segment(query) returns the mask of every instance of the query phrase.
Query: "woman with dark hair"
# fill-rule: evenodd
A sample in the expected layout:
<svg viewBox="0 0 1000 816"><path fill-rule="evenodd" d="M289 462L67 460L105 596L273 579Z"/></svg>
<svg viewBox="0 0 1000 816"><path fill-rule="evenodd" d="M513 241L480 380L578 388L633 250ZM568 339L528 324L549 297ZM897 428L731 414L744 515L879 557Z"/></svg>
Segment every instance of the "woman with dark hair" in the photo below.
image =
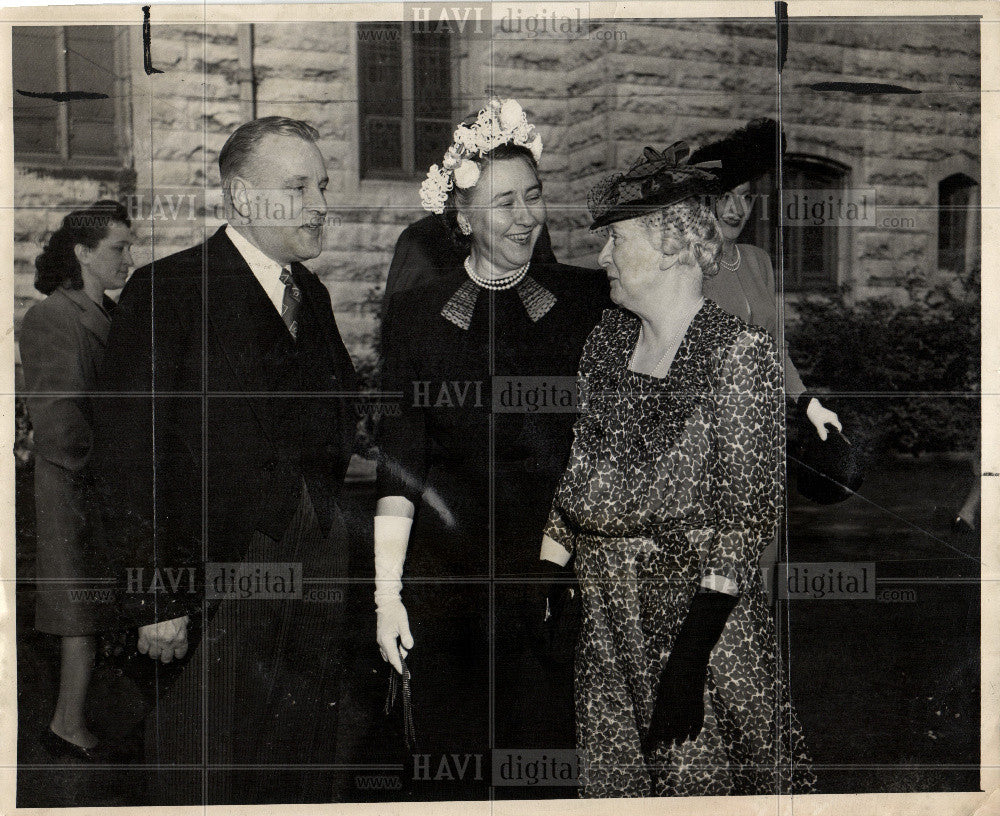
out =
<svg viewBox="0 0 1000 816"><path fill-rule="evenodd" d="M104 293L122 288L132 264L130 222L126 209L113 201L102 201L66 216L37 259L35 287L47 297L27 310L18 334L27 408L33 428L35 457L34 475L37 528L35 629L61 637L60 687L55 712L42 743L54 754L94 761L106 753L84 721L84 705L95 654L95 634L112 626L112 604L96 596L110 589L100 582L106 553L100 552L102 531L90 470L93 420L89 398L104 351L114 302Z"/></svg>
<svg viewBox="0 0 1000 816"><path fill-rule="evenodd" d="M549 650L531 648L538 631L525 619L536 584L537 544L572 441L573 382L583 342L607 303L606 283L598 272L564 265L539 251L538 240L546 221L546 206L537 166L542 141L516 101L493 98L469 125L460 125L441 166L432 165L421 191L422 205L442 219L456 248L446 269L415 270L416 284L389 297L382 326L382 389L402 395L398 413L382 416L379 437L378 501L374 530L378 643L383 657L400 673L409 650L417 742L437 769L441 756L489 755L489 748L572 747L571 671L567 654L557 661ZM426 786L429 798L484 798L489 767L471 770L435 791ZM406 563L405 593L401 596L404 558Z"/></svg>
<svg viewBox="0 0 1000 816"><path fill-rule="evenodd" d="M576 654L575 687L578 750L581 755L582 797L763 794L809 791L813 781L781 671L775 632L756 561L775 532L782 496L780 480L782 445L780 376L774 339L703 297L703 280L716 272L722 242L712 212L702 199L718 191L713 175L681 163L688 150L680 141L662 153L650 148L625 171L613 174L590 191L591 229L606 228L610 234L599 259L611 282L611 297L620 308L608 310L587 341L580 364L581 391L585 396L568 467L558 488L540 554L543 560L565 566L573 554L583 597L583 620Z"/></svg>
<svg viewBox="0 0 1000 816"><path fill-rule="evenodd" d="M777 124L773 119L759 118L732 132L722 139L698 149L691 154L689 163L695 166L711 162L714 166L710 170L718 179L722 192L716 199L714 209L722 239L719 273L705 280L705 294L728 312L766 330L773 338L778 339L778 325L776 281L770 257L757 246L737 242L751 215L753 207L750 184L775 167ZM808 392L784 344L783 356L786 394L795 407L812 425L821 439L827 439L827 425L835 426L839 432L843 429L836 414L823 406L816 396ZM782 154L786 141L782 133Z"/></svg>

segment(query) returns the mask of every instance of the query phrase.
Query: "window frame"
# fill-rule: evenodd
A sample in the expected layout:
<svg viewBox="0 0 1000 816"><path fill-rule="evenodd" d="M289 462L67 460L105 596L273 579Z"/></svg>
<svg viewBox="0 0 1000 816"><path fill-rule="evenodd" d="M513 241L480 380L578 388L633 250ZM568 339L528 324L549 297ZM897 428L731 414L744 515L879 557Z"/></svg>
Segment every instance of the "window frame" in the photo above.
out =
<svg viewBox="0 0 1000 816"><path fill-rule="evenodd" d="M778 263L776 241L778 206L777 171L771 171L751 183L751 192L756 203L767 199L768 210L767 219L763 217L763 206L758 203L752 216L754 230L752 242L765 250L771 258L776 278L778 274ZM829 261L834 265L825 285L820 286L796 280L790 284L787 272L782 281L775 281L788 296L828 295L837 291L841 287L850 249L850 236L847 230L841 226L821 227L837 231L827 250ZM851 169L848 165L825 156L810 153L786 152L784 159L785 193L789 189L787 174L789 168L808 170L812 168L837 176L837 189L846 189L850 187Z"/></svg>
<svg viewBox="0 0 1000 816"><path fill-rule="evenodd" d="M57 151L53 153L24 151L14 151L14 163L19 168L40 170L50 173L68 173L72 175L85 172L100 179L114 179L127 167L126 162L130 122L127 30L125 26L112 25L112 39L114 75L112 84L114 109L113 134L113 156L103 157L86 156L74 157L69 153L70 131L70 113L68 104L60 103L56 115ZM67 28L87 28L83 25L66 26L51 26L57 30L54 72L59 92L65 92L69 81L68 68ZM12 44L18 28L27 26L12 26ZM16 129L16 119L12 119Z"/></svg>
<svg viewBox="0 0 1000 816"><path fill-rule="evenodd" d="M979 179L964 170L956 170L938 178L935 187L936 214L935 225L935 266L938 271L958 275L968 275L977 270L981 271L981 243L982 239L981 210L982 191ZM971 196L977 203L958 209L966 214L963 224L961 247L961 262L957 268L942 263L941 239L942 235L942 208L941 193L942 185L953 180L968 182L961 184L962 188L973 191ZM957 209L952 204L947 211L953 212Z"/></svg>
<svg viewBox="0 0 1000 816"><path fill-rule="evenodd" d="M399 25L401 34L401 67L402 107L400 116L401 128L401 169L389 169L365 170L363 157L364 145L364 116L362 106L361 38L359 34L363 23L356 23L354 40L357 44L354 62L356 73L357 99L357 177L359 184L386 182L412 182L424 177L428 168L416 166L415 132L416 128L414 50L413 28L404 22L396 21L370 21ZM449 127L455 119L455 91L459 81L457 53L458 35L451 31L448 45L449 81Z"/></svg>

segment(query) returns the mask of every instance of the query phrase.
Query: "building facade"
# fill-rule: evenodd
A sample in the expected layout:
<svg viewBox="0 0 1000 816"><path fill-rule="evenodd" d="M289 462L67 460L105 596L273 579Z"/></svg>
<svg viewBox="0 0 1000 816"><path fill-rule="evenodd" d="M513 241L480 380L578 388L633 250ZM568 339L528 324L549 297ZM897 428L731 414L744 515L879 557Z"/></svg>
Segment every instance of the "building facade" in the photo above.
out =
<svg viewBox="0 0 1000 816"><path fill-rule="evenodd" d="M141 27L16 27L13 33L15 150L15 323L38 294L33 288L33 259L65 213L107 195L129 201L137 217L136 263L191 245L221 221L217 154L229 132L248 118L277 114L306 119L318 128L330 173L330 218L325 252L310 265L328 285L344 338L362 370L372 366L382 287L396 238L405 225L423 216L417 190L429 164L441 160L456 121L480 106L487 92L518 98L544 138L542 170L553 245L561 260L593 266L600 241L587 230L586 193L597 177L637 156L645 145L663 146L682 138L697 146L757 116L779 115L774 26L769 20L619 20L585 23L569 36L532 37L508 23L302 23L152 25L147 75ZM977 274L979 259L980 60L978 23L967 19L814 19L792 21L781 87L781 115L788 141L784 206L794 191L873 193L875 210L856 222L804 223L785 232L786 286L791 301L811 292L843 291L851 298L879 297L945 277ZM774 252L777 198L764 180L751 230L754 241ZM104 97L63 102L21 94L51 91L54 76L59 90L93 92ZM847 82L898 85L896 92L863 93L830 84Z"/></svg>

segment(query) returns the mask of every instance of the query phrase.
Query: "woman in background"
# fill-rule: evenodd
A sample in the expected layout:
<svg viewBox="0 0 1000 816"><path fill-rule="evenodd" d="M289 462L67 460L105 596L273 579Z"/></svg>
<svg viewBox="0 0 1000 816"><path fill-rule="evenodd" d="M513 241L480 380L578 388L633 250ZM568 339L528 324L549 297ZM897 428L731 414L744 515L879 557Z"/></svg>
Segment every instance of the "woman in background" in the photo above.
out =
<svg viewBox="0 0 1000 816"><path fill-rule="evenodd" d="M752 213L753 205L750 183L775 168L777 124L773 119L759 118L729 134L721 140L698 149L690 155L689 164L721 163L721 167L713 167L709 171L716 175L723 192L716 200L715 213L722 239L719 273L705 280L705 295L728 312L751 324L765 329L775 340L779 340L775 274L768 254L754 244L736 243ZM789 355L786 342L783 352L786 396L815 428L820 438L826 440L828 424L843 430L836 414L823 406L817 397L809 393ZM782 133L782 153L785 140Z"/></svg>
<svg viewBox="0 0 1000 816"><path fill-rule="evenodd" d="M25 313L19 336L27 408L33 428L35 459L34 477L37 527L35 629L61 637L60 685L56 709L42 743L52 754L95 761L109 753L85 723L84 706L95 655L95 635L112 625L113 604L85 595L111 589L99 580L103 573L102 532L89 469L93 424L89 393L93 391L106 342L114 302L104 293L122 288L132 264L130 221L125 208L113 201L102 201L66 216L36 260L35 289L48 296Z"/></svg>

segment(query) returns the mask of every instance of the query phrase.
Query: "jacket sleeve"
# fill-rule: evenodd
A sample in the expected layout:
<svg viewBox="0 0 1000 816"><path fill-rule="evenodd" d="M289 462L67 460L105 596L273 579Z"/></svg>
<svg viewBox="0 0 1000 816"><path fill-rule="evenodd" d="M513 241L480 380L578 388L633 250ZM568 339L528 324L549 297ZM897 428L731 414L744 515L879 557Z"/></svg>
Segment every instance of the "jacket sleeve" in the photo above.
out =
<svg viewBox="0 0 1000 816"><path fill-rule="evenodd" d="M134 273L123 291L115 312L99 379L101 408L95 412L97 468L108 537L115 556L122 587L122 612L128 624L143 625L195 613L201 609L201 587L204 574L200 542L180 531L190 528L190 518L201 518L202 458L201 454L202 400L200 381L185 372L200 371L201 346L191 338L201 330L200 298L182 298L166 274L155 286L148 267ZM171 580L180 574L186 578L172 586ZM196 581L186 579L191 569Z"/></svg>
<svg viewBox="0 0 1000 816"><path fill-rule="evenodd" d="M725 351L714 394L713 455L710 465L710 493L714 532L702 570L703 576L714 576L735 581L739 592L744 592L756 574L756 565L763 549L773 536L782 500L780 475L783 459L780 376L773 340L755 330L742 332L731 347Z"/></svg>
<svg viewBox="0 0 1000 816"><path fill-rule="evenodd" d="M67 470L76 472L84 469L90 461L93 442L91 412L88 400L95 383L88 382L83 359L84 350L78 325L74 325L71 316L52 309L43 311L34 306L25 316L20 332L19 341L25 384L25 399L33 430L35 453L50 463Z"/></svg>

